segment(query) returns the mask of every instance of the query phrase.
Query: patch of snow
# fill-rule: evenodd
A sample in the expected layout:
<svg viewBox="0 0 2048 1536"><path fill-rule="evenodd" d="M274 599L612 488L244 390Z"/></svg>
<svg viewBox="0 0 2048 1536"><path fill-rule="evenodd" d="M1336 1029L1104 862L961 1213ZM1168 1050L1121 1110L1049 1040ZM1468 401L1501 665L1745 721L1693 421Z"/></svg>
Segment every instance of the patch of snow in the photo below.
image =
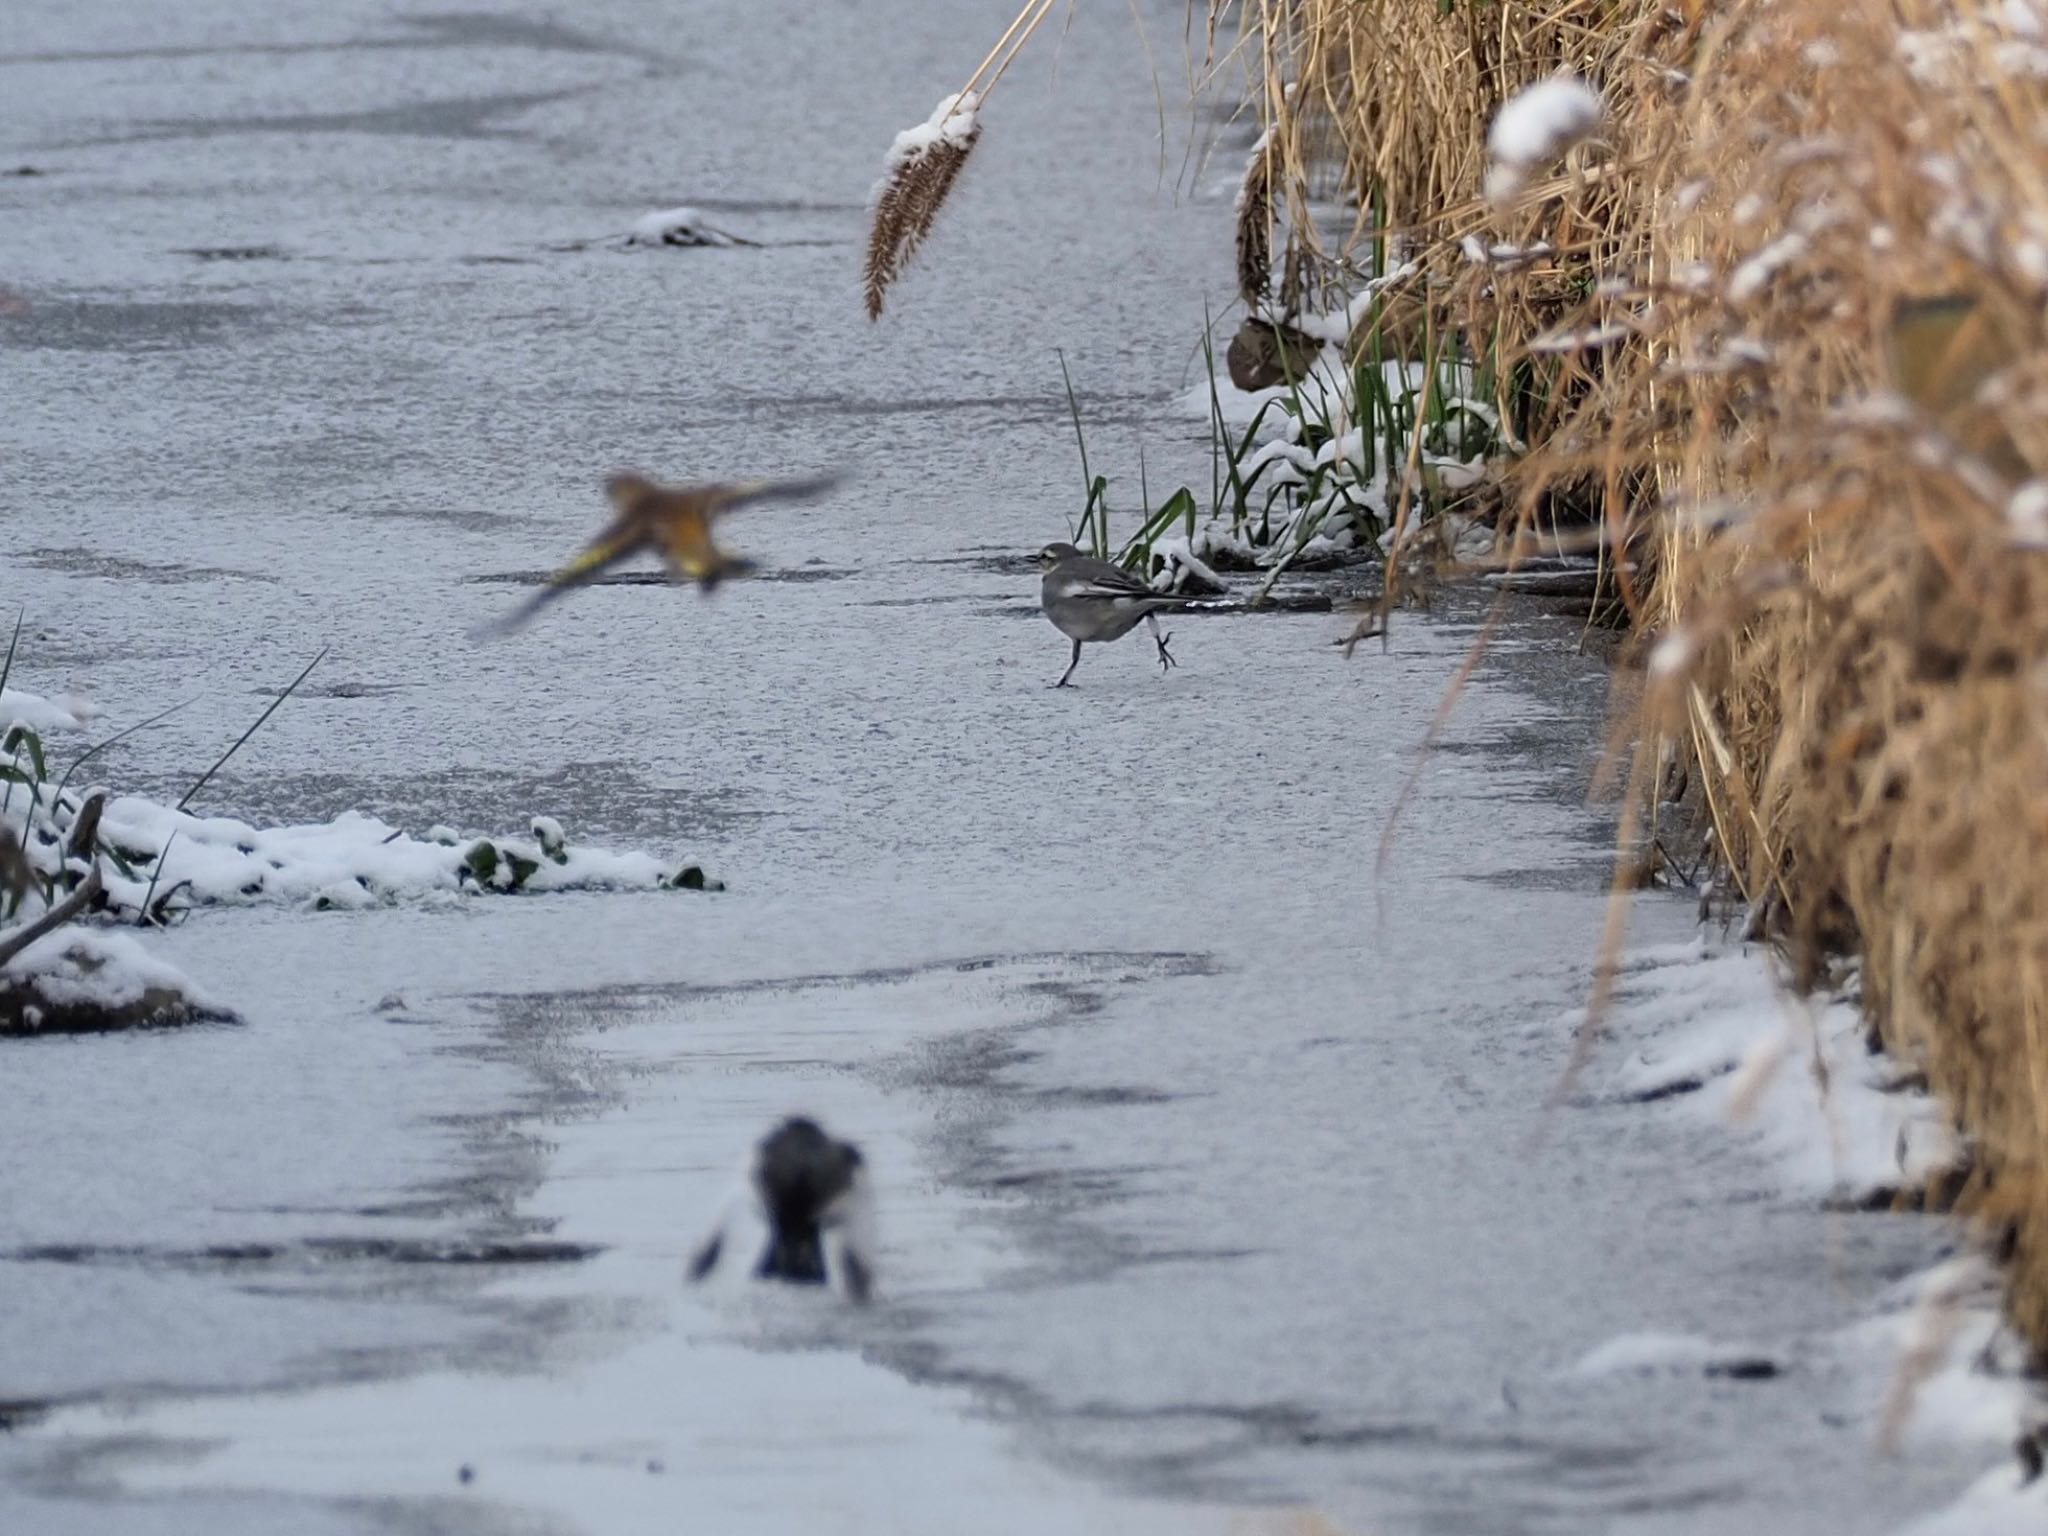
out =
<svg viewBox="0 0 2048 1536"><path fill-rule="evenodd" d="M2030 480L2018 488L2006 503L2005 514L2016 543L2027 548L2048 548L2048 482Z"/></svg>
<svg viewBox="0 0 2048 1536"><path fill-rule="evenodd" d="M1486 196L1496 203L1508 201L1521 189L1532 171L1558 158L1597 131L1605 114L1601 96L1580 78L1563 72L1521 90L1500 107L1491 126L1486 143L1491 161L1485 179Z"/></svg>
<svg viewBox="0 0 2048 1536"><path fill-rule="evenodd" d="M2048 1478L2027 1483L2016 1461L1987 1472L1951 1507L1905 1527L1898 1536L2037 1536L2048 1527Z"/></svg>
<svg viewBox="0 0 2048 1536"><path fill-rule="evenodd" d="M39 733L76 728L86 723L96 711L90 705L68 695L51 699L21 689L0 689L0 734L20 723Z"/></svg>
<svg viewBox="0 0 2048 1536"><path fill-rule="evenodd" d="M1731 275L1726 288L1726 295L1730 303L1739 305L1747 302L1761 292L1777 272L1804 253L1808 244L1806 237L1797 233L1790 233L1780 237L1740 264Z"/></svg>
<svg viewBox="0 0 2048 1536"><path fill-rule="evenodd" d="M1769 1351L1760 1348L1715 1342L1695 1335L1653 1332L1621 1334L1596 1346L1572 1365L1569 1375L1588 1378L1625 1374L1697 1373L1716 1367L1726 1368L1772 1358Z"/></svg>
<svg viewBox="0 0 2048 1536"><path fill-rule="evenodd" d="M1705 1116L1752 1138L1786 1195L1795 1199L1860 1198L1893 1187L1911 1186L1960 1165L1963 1151L1942 1107L1922 1090L1901 1082L1902 1065L1868 1051L1861 1012L1848 999L1800 999L1781 990L1762 951L1698 942L1643 951L1623 965L1619 1010L1634 1030L1650 1028L1655 1042L1618 1068L1616 1084L1631 1095L1669 1095L1676 1112ZM1973 1536L2048 1529L2048 1481L2025 1486L2009 1448L2048 1411L2025 1371L2025 1350L2002 1317L2002 1277L1974 1251L1901 1281L1866 1318L1827 1335L1822 1348L1865 1380L1890 1383L1888 1397L1865 1405L1873 1433L1882 1448L1980 1446L2003 1457L1951 1508L1910 1526L1905 1536ZM1644 1334L1613 1339L1580 1360L1573 1374L1712 1366L1725 1347L1684 1335Z"/></svg>
<svg viewBox="0 0 2048 1536"><path fill-rule="evenodd" d="M529 837L465 836L438 824L423 838L409 835L375 817L351 810L319 824L261 827L232 817L192 815L144 798L122 795L105 801L99 827L100 864L109 906L115 913L136 914L204 905L306 904L318 908L353 909L411 899L450 899L464 891L539 892L578 889L654 889L677 884L687 867L646 854L572 845L554 817L533 817ZM45 877L56 876L61 847L88 796L67 788L60 803L53 787L14 787L0 802L0 824L20 835L32 862ZM83 873L83 861L73 859L72 874Z"/></svg>
<svg viewBox="0 0 2048 1536"><path fill-rule="evenodd" d="M1668 1025L1655 1044L1620 1069L1615 1086L1638 1097L1700 1082L1700 1092L1686 1096L1698 1112L1743 1131L1774 1158L1789 1191L1817 1199L1855 1200L1888 1188L1917 1183L1958 1164L1962 1150L1939 1104L1923 1091L1898 1089L1899 1064L1869 1052L1861 1012L1848 1000L1806 1001L1783 993L1759 953L1743 948L1703 949L1688 963L1657 968L1629 979L1631 1016Z"/></svg>
<svg viewBox="0 0 2048 1536"><path fill-rule="evenodd" d="M1682 629L1670 631L1661 637L1653 648L1647 662L1647 670L1652 677L1669 677L1683 672L1692 659L1694 647L1690 634Z"/></svg>
<svg viewBox="0 0 2048 1536"><path fill-rule="evenodd" d="M742 243L736 236L708 222L697 208L683 206L646 214L631 225L626 236L626 244L640 246L680 246L729 247Z"/></svg>
<svg viewBox="0 0 2048 1536"><path fill-rule="evenodd" d="M1530 352L1556 354L1603 349L1627 338L1631 333L1630 327L1616 323L1604 323L1572 331L1550 333L1531 340L1527 345Z"/></svg>
<svg viewBox="0 0 2048 1536"><path fill-rule="evenodd" d="M39 994L53 1005L116 1009L140 1002L151 990L176 993L198 1008L217 1009L177 968L155 957L131 936L102 929L70 926L40 937L0 967L0 975L15 983L32 983Z"/></svg>
<svg viewBox="0 0 2048 1536"><path fill-rule="evenodd" d="M941 99L925 122L897 133L885 158L883 177L877 182L874 190L876 197L902 167L943 142L962 152L971 147L978 132L978 94L970 92L964 95L952 94Z"/></svg>
<svg viewBox="0 0 2048 1536"><path fill-rule="evenodd" d="M101 836L110 845L155 860L151 871L158 894L177 890L192 904L247 904L282 901L353 907L481 887L541 891L581 888L625 889L658 887L674 876L674 868L649 854L567 846L558 840L551 854L547 839L489 838L450 843L413 837L372 816L350 810L323 824L260 828L234 818L192 816L137 797L123 796L105 806ZM130 879L107 871L109 893L122 907L142 907L151 878ZM475 869L470 856L481 842L497 850L490 870ZM536 818L559 840L562 828L550 818Z"/></svg>
<svg viewBox="0 0 2048 1536"><path fill-rule="evenodd" d="M1193 539L1180 535L1156 539L1152 546L1152 556L1164 562L1161 573L1166 580L1154 583L1170 591L1185 591L1191 577L1196 590L1211 589L1220 594L1228 590L1227 585L1214 569L1206 563L1196 551L1195 540L1200 539L1207 528L1198 527ZM1212 522L1208 527L1219 526Z"/></svg>

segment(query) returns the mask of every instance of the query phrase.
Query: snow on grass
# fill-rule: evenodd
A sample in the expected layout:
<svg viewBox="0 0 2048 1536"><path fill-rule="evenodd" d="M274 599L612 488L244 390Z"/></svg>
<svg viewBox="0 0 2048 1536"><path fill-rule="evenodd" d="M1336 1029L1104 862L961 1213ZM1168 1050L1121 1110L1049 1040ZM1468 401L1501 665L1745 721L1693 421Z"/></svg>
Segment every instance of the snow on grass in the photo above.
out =
<svg viewBox="0 0 2048 1536"><path fill-rule="evenodd" d="M135 876L108 873L108 890L121 907L142 911L152 880L158 893L174 893L171 906L289 902L321 908L356 908L439 894L582 889L655 889L682 883L693 866L678 867L646 853L571 846L553 818L537 817L530 837L420 838L358 811L345 812L324 824L263 827L229 817L197 817L135 796L110 801L103 815L101 839L136 868Z"/></svg>
<svg viewBox="0 0 2048 1536"><path fill-rule="evenodd" d="M194 906L290 903L318 910L356 909L414 899L456 900L461 893L555 891L573 889L722 889L695 864L678 865L649 854L572 846L559 820L532 817L525 836L463 836L442 825L419 838L355 810L318 824L261 827L229 816L199 816L145 798L67 787L53 772L36 723L77 724L80 712L20 691L4 696L10 754L0 765L0 832L19 876L0 892L0 943L19 936L68 898L79 921L92 914L156 924ZM76 920L20 948L0 971L0 1034L111 1029L225 1015L182 976L123 935L83 929Z"/></svg>
<svg viewBox="0 0 2048 1536"><path fill-rule="evenodd" d="M231 1018L230 1012L206 996L180 970L157 958L127 934L72 926L42 936L0 965L0 1033L72 1032L188 1022L197 1018Z"/></svg>
<svg viewBox="0 0 2048 1536"><path fill-rule="evenodd" d="M0 690L0 736L19 723L37 732L68 730L84 725L96 711L82 700L67 695L49 699L21 690L6 688Z"/></svg>
<svg viewBox="0 0 2048 1536"><path fill-rule="evenodd" d="M1531 173L1555 160L1597 131L1605 113L1601 97L1580 78L1561 73L1523 89L1501 106L1490 128L1487 144L1490 163L1485 179L1485 195L1496 204L1510 203L1525 185Z"/></svg>
<svg viewBox="0 0 2048 1536"><path fill-rule="evenodd" d="M1778 986L1766 950L1696 942L1644 950L1629 959L1619 980L1616 1023L1646 1039L1614 1070L1613 1086L1627 1097L1667 1099L1669 1111L1699 1117L1749 1140L1782 1196L1795 1201L1860 1203L1894 1189L1922 1188L1933 1176L1960 1167L1964 1151L1941 1106L1911 1080L1905 1065L1868 1050L1865 1021L1851 998L1793 998ZM1874 1382L1889 1384L1888 1399L1862 1405L1880 1447L1982 1445L1989 1454L2005 1453L2048 1412L2037 1386L2025 1376L2025 1350L2003 1318L2001 1277L1987 1259L1972 1251L1903 1281L1877 1300L1870 1316L1827 1337L1821 1346ZM2048 1479L2029 1485L2007 1454L1952 1508L1910 1527L1911 1536L1959 1536L2048 1529ZM1574 1374L1714 1367L1728 1347L1680 1335L1631 1335L1609 1340L1579 1362Z"/></svg>
<svg viewBox="0 0 2048 1536"><path fill-rule="evenodd" d="M157 920L193 905L283 903L345 909L461 893L559 891L573 889L720 889L698 866L660 859L649 853L573 846L559 820L533 817L524 835L462 836L442 825L420 838L356 810L313 825L262 826L227 816L199 816L137 796L106 798L92 852L100 865L110 911ZM19 840L41 878L68 890L89 866L82 851L66 851L93 792L47 783L39 743L32 754L23 743L0 791L0 824ZM9 693L9 707L23 718L73 717L34 695Z"/></svg>
<svg viewBox="0 0 2048 1536"><path fill-rule="evenodd" d="M971 148L976 137L979 96L971 92L964 95L952 94L941 99L925 122L899 132L894 138L884 161L884 174L875 185L874 196L878 198L894 177L907 165L941 144L963 153Z"/></svg>
<svg viewBox="0 0 2048 1536"><path fill-rule="evenodd" d="M1697 1085L1698 1092L1683 1094L1701 1114L1746 1136L1771 1157L1789 1194L1853 1203L1889 1189L1914 1185L1957 1165L1962 1150L1939 1104L1922 1090L1900 1087L1901 1066L1868 1050L1862 1014L1848 999L1806 1001L1788 996L1777 986L1761 953L1740 947L1717 951L1702 945L1627 978L1631 1021L1657 1027L1657 1038L1617 1071L1616 1087L1634 1097L1652 1097Z"/></svg>
<svg viewBox="0 0 2048 1536"><path fill-rule="evenodd" d="M1440 359L1434 381L1421 360L1354 358L1352 338L1368 322L1381 290L1408 271L1402 267L1334 310L1290 318L1288 326L1302 342L1318 343L1299 376L1282 385L1246 392L1222 372L1176 397L1179 408L1209 420L1229 461L1223 501L1190 543L1193 554L1243 566L1290 567L1386 543L1412 459L1418 482L1407 490L1411 526L1418 530L1436 514L1438 496L1467 489L1487 478L1489 462L1514 446L1492 403L1481 397L1476 369L1467 360ZM1491 530L1483 540L1469 541L1474 552L1491 545Z"/></svg>

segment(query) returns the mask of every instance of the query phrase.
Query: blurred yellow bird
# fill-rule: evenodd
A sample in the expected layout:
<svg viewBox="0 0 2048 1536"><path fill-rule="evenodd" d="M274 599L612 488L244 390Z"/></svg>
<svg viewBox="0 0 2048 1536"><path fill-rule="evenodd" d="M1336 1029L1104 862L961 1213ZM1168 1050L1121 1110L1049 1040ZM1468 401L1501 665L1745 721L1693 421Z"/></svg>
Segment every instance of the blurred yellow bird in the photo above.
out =
<svg viewBox="0 0 2048 1536"><path fill-rule="evenodd" d="M677 580L694 581L707 594L728 577L739 577L755 569L754 562L725 553L714 540L714 524L721 515L741 505L768 500L803 501L823 494L838 482L834 475L792 480L761 480L667 488L636 474L618 474L606 481L606 492L616 512L614 519L576 558L549 579L543 588L508 616L485 627L484 633L505 633L522 626L547 605L642 552L657 552Z"/></svg>

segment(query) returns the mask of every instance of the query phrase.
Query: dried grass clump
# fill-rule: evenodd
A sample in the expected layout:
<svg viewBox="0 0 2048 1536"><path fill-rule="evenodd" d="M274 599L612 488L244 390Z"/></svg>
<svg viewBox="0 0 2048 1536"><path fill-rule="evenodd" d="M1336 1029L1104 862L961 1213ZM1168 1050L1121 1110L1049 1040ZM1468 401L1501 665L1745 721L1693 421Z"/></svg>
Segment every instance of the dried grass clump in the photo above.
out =
<svg viewBox="0 0 2048 1536"><path fill-rule="evenodd" d="M1633 289L1612 279L1647 267L1640 210L1651 168L1639 150L1680 97L1701 15L1648 0L1558 0L1543 6L1470 3L1418 6L1391 0L1210 0L1211 78L1242 68L1263 132L1238 197L1239 287L1254 322L1286 330L1302 317L1338 310L1370 280L1378 293L1353 335L1384 348L1394 314L1425 362L1468 362L1510 439L1547 443L1602 374L1606 351L1634 334L1622 313ZM1546 87L1566 99L1598 100L1599 115L1537 113L1548 132L1488 142L1504 105ZM1579 511L1598 493L1598 473L1552 465L1525 512ZM1418 487L1405 483L1395 522L1404 546L1412 528L1407 499ZM1407 563L1396 559L1386 599L1394 602Z"/></svg>
<svg viewBox="0 0 2048 1536"><path fill-rule="evenodd" d="M2048 1364L2048 490L2048 83L2048 5L2041 0L1760 0L1411 6L1384 0L1216 0L1212 36L1234 21L1268 139L1242 204L1336 269L1367 240L1387 239L1429 307L1434 343L1493 361L1504 415L1532 447L1505 489L1522 526L1566 510L1593 516L1648 651L1632 816L1644 815L1675 760L1701 788L1719 855L1811 982L1835 955L1857 955L1873 1030L1893 1052L1922 1064L1969 1138L1978 1171L1965 1201L2010 1243L2014 1319ZM1485 201L1488 130L1508 93L1563 72L1589 82L1605 106L1598 133L1553 166L1518 164ZM1332 240L1309 217L1310 194L1333 162L1357 211L1350 233Z"/></svg>
<svg viewBox="0 0 2048 1536"><path fill-rule="evenodd" d="M1419 6L1399 0L1209 0L1210 75L1243 69L1244 92L1265 131L1255 158L1266 199L1253 199L1250 173L1239 205L1241 250L1245 221L1284 220L1288 247L1327 266L1353 265L1362 245L1389 237L1413 247L1453 238L1481 222L1489 129L1500 107L1518 92L1558 74L1582 77L1607 94L1626 126L1636 97L1661 91L1657 62L1677 28L1673 12L1648 0L1556 0L1548 5L1451 4ZM1342 198L1353 206L1352 226L1335 234L1316 225L1311 206L1320 197Z"/></svg>
<svg viewBox="0 0 2048 1536"><path fill-rule="evenodd" d="M1673 754L1690 761L1731 873L1812 982L1832 955L1857 954L1872 1029L1893 1052L1922 1064L1971 1141L1979 1174L1966 1200L2011 1245L2014 1320L2048 1362L2048 687L2048 441L2048 166L2038 125L2048 119L2048 52L2024 5L1887 0L1755 0L1716 12L1687 62L1688 87L1632 148L1643 190L1633 242L1645 259L1617 300L1630 333L1525 470L1523 510L1559 479L1596 486L1616 544L1636 554L1645 577L1627 590L1652 649L1636 777L1648 785Z"/></svg>

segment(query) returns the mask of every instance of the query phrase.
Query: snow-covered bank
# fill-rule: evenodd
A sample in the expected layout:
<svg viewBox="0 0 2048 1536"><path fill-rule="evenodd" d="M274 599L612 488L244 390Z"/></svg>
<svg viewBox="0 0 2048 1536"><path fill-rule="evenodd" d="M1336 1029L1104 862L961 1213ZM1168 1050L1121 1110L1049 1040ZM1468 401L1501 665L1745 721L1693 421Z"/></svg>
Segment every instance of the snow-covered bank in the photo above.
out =
<svg viewBox="0 0 2048 1536"><path fill-rule="evenodd" d="M697 864L671 864L647 854L572 846L558 819L533 815L528 837L468 836L438 825L417 838L359 811L346 811L321 824L261 827L229 816L202 816L140 797L69 787L71 770L57 771L43 734L74 732L92 713L83 705L9 688L0 694L0 855L0 1034L79 1033L231 1017L229 1010L128 935L83 930L77 925L106 918L160 928L197 906L285 903L322 911L359 909L410 901L458 899L461 894L635 889L722 890ZM79 749L69 753L75 768L92 755Z"/></svg>
<svg viewBox="0 0 2048 1536"><path fill-rule="evenodd" d="M1767 950L1704 941L1636 950L1626 961L1615 1024L1632 1042L1608 1089L1655 1111L1707 1120L1754 1147L1773 1174L1776 1195L1847 1223L1896 1192L1911 1196L1964 1165L1966 1154L1945 1113L1907 1066L1869 1049L1866 1022L1851 997L1800 999L1778 986ZM1866 1318L1826 1338L1773 1346L1727 1345L1691 1336L1617 1337L1578 1363L1580 1374L1677 1369L1716 1371L1746 1357L1769 1362L1775 1354L1825 1356L1862 1387L1845 1411L1871 1438L1873 1454L1913 1454L1930 1446L1981 1445L1989 1469L1953 1508L1910 1525L1912 1536L1957 1536L2041 1530L2048 1521L2048 1480L2032 1480L2013 1449L2048 1421L2048 1398L2025 1372L2025 1349L2002 1318L2001 1278L1987 1256L1969 1249L1872 1297Z"/></svg>

